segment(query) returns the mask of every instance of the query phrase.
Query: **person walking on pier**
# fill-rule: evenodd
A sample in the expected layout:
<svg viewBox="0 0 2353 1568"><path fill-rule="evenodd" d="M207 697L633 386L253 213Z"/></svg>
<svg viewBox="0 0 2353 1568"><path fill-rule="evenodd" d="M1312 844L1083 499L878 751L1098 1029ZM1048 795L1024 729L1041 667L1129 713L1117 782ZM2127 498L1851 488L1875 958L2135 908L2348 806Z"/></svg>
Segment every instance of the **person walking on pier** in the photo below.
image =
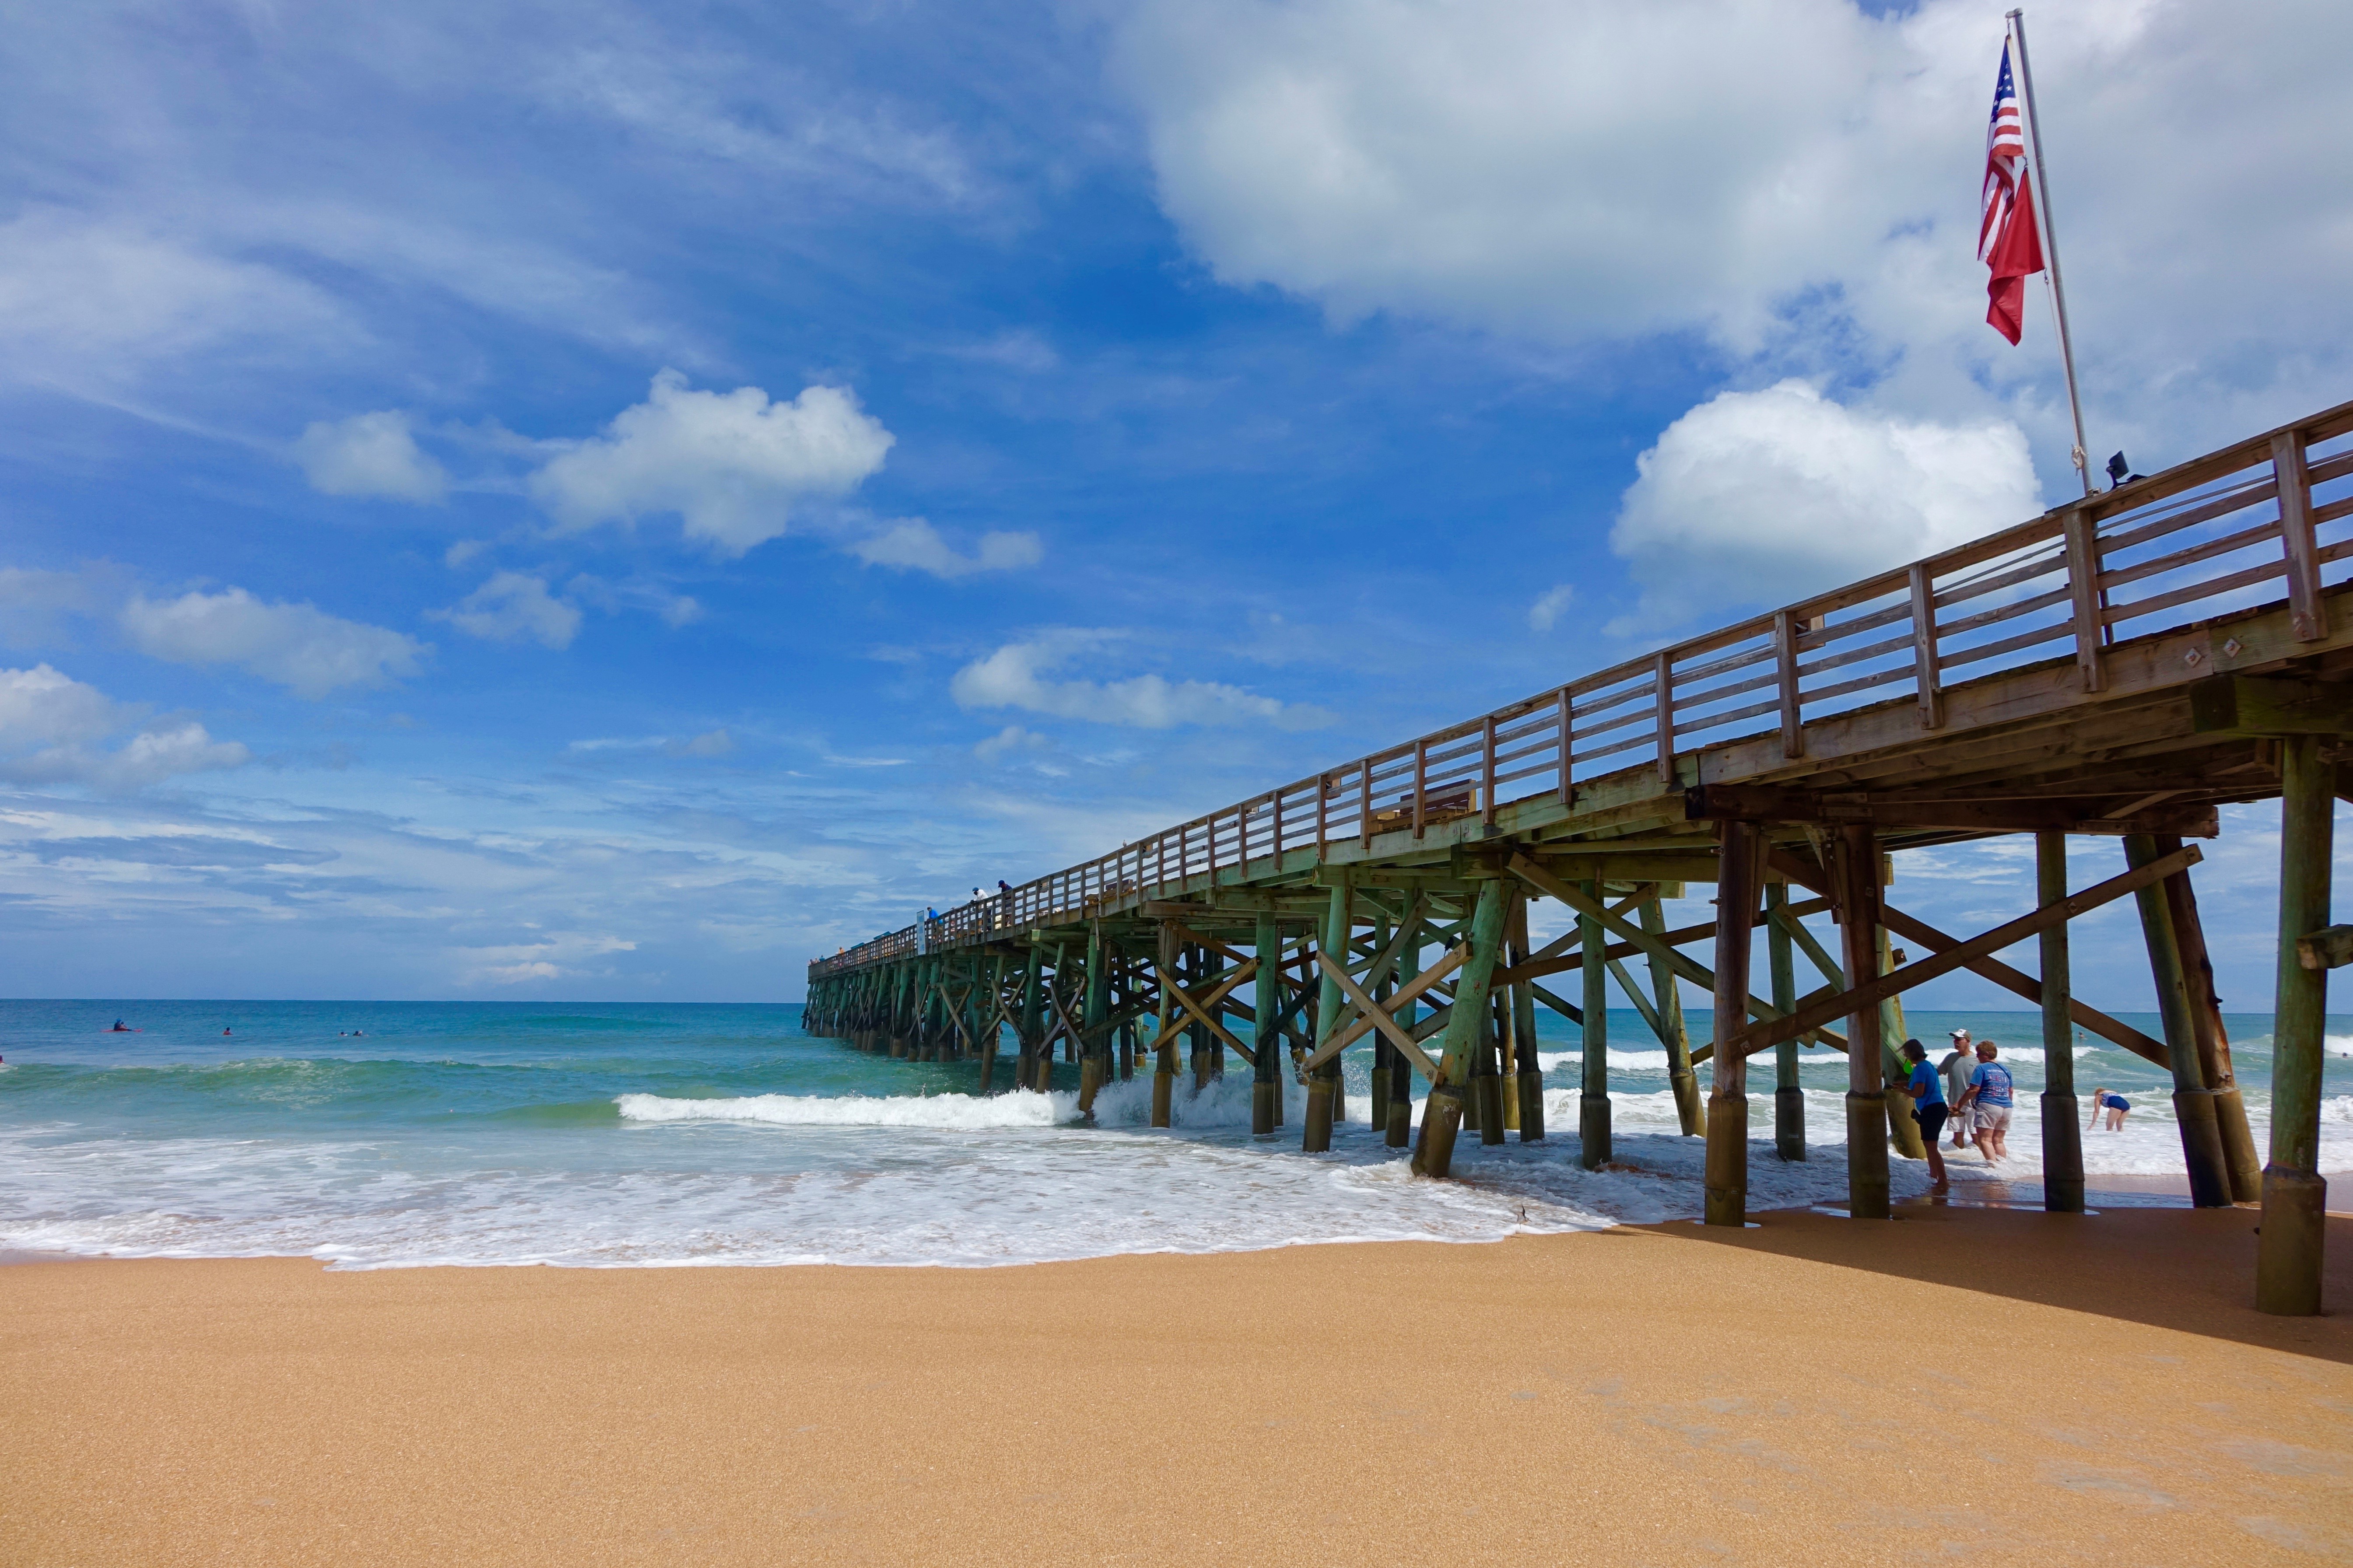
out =
<svg viewBox="0 0 2353 1568"><path fill-rule="evenodd" d="M1967 1110L1973 1141L1989 1163L1998 1163L2006 1158L2006 1135L2013 1114L2014 1083L2009 1069L1997 1062L1998 1047L1994 1042L1986 1041L1976 1044L1977 1064L1971 1070L1962 1105L1956 1110Z"/></svg>
<svg viewBox="0 0 2353 1568"><path fill-rule="evenodd" d="M1968 1119L1958 1111L1968 1091L1969 1076L1976 1064L1968 1028L1958 1028L1949 1032L1953 1049L1937 1066L1944 1081L1944 1102L1950 1111L1954 1150L1967 1147Z"/></svg>
<svg viewBox="0 0 2353 1568"><path fill-rule="evenodd" d="M2122 1094L2102 1087L2094 1090L2092 1128L2098 1131L2105 1117L2105 1131L2122 1132L2126 1116L2131 1108L2129 1100Z"/></svg>
<svg viewBox="0 0 2353 1568"><path fill-rule="evenodd" d="M1915 1101L1913 1114L1920 1128L1932 1181L1931 1192L1941 1194L1948 1191L1948 1176L1940 1151L1940 1135L1949 1111L1938 1070L1927 1063L1925 1047L1917 1039L1906 1041L1901 1051L1910 1068L1908 1079L1900 1090Z"/></svg>

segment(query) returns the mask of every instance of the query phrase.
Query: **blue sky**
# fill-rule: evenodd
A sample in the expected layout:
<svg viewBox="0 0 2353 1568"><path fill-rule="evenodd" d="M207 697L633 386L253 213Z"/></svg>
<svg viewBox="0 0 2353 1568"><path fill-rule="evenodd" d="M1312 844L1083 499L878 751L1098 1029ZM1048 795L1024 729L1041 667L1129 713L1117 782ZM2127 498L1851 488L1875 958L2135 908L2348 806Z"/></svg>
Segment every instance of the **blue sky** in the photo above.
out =
<svg viewBox="0 0 2353 1568"><path fill-rule="evenodd" d="M0 930L14 994L794 998L806 960L1001 876L1021 879L1244 794L1634 653L1661 637L2017 521L2071 486L2046 315L2012 351L1983 326L1974 203L2001 8L1687 0L1662 6L1145 2L1018 9L923 5L46 6L12 17L0 117ZM2339 71L2353 25L2316 3L2232 16L2219 7L2100 0L2031 16L2094 441L2150 471L2353 391ZM2252 811L2219 848L2206 884L2234 1004L2268 991L2268 814ZM1952 928L1986 925L2025 902L2019 862L1999 850L1907 858L1905 902ZM2127 1006L2147 989L2123 944L2092 945L2086 985Z"/></svg>

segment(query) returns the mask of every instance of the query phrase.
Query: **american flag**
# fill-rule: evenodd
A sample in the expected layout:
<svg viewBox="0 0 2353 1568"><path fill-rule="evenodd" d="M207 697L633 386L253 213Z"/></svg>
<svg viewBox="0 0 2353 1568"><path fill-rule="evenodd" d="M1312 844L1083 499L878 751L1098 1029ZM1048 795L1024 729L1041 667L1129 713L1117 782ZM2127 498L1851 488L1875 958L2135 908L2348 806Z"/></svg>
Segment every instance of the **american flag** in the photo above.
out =
<svg viewBox="0 0 2353 1568"><path fill-rule="evenodd" d="M1986 170L1981 194L1981 219L1978 256L1989 267L1988 321L2014 345L2021 339L2024 278L2042 269L2044 263L2034 215L2031 185L2026 176L2026 152L2021 112L2014 86L2008 42L2003 49L1988 132Z"/></svg>

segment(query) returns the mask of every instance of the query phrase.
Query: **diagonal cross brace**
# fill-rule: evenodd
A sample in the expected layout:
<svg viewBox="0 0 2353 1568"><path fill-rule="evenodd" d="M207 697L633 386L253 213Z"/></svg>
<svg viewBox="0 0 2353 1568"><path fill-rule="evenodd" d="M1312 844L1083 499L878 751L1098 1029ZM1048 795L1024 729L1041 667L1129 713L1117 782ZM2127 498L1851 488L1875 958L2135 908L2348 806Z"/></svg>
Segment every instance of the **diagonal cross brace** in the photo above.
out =
<svg viewBox="0 0 2353 1568"><path fill-rule="evenodd" d="M2170 1059L2163 1044L2079 1000L2070 999L2070 1016L2073 1023L2168 1070ZM1882 903L1878 920L1884 928L1936 953L1962 945L1960 940ZM1988 954L1967 962L1966 968L2040 1005L2043 993L2041 982ZM1820 893L1827 879L1800 858L1777 848L1770 851L1768 865L1792 881Z"/></svg>
<svg viewBox="0 0 2353 1568"><path fill-rule="evenodd" d="M1898 971L1795 1009L1789 1016L1751 1026L1734 1038L1733 1046L1746 1056L1832 1020L1874 1007L1883 1001L2103 905L2153 885L2199 862L2203 856L2194 845L2081 891Z"/></svg>
<svg viewBox="0 0 2353 1568"><path fill-rule="evenodd" d="M1366 994L1347 973L1344 966L1319 951L1317 958L1327 977L1333 979L1350 1004L1420 1068L1426 1078L1436 1078L1437 1066L1394 1017L1393 1014ZM1321 1049L1309 1058L1309 1067L1319 1065L1337 1052Z"/></svg>
<svg viewBox="0 0 2353 1568"><path fill-rule="evenodd" d="M1715 979L1713 972L1667 943L1662 937L1641 931L1521 855L1514 855L1507 868L1515 875L1580 913L1595 916L1607 930L1633 942L1639 951L1667 964L1680 977L1712 991ZM1752 994L1748 998L1748 1011L1767 1020L1781 1018L1780 1009ZM1823 1042L1843 1051L1847 1046L1844 1038L1826 1029L1819 1031Z"/></svg>
<svg viewBox="0 0 2353 1568"><path fill-rule="evenodd" d="M1449 950L1437 964L1406 983L1395 994L1374 1006L1393 1018L1397 1011L1435 988L1443 978L1461 965L1467 956L1467 943ZM1348 1047L1374 1026L1371 1018L1359 1016L1342 1027L1316 1051L1308 1065L1317 1065Z"/></svg>

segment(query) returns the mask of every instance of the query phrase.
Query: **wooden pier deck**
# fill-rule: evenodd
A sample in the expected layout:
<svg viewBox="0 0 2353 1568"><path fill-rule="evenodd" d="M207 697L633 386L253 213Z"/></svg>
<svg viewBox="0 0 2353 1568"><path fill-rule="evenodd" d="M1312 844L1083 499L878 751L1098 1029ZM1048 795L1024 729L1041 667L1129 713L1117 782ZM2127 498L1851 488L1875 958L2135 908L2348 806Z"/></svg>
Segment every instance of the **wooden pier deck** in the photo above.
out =
<svg viewBox="0 0 2353 1568"><path fill-rule="evenodd" d="M1548 1005L1585 1030L1578 1157L1592 1167L1609 1158L1605 988L1613 975L1664 1047L1684 1132L1707 1138L1707 1221L1743 1223L1749 1153L1748 1058L1773 1053L1776 1144L1803 1143L1795 1045L1808 1038L1845 1051L1852 1215L1889 1214L1887 1151L1920 1155L1917 1125L1888 1108L1887 1080L1902 1077L1882 1010L1900 992L1964 966L2039 1005L2044 1016L2043 1156L2049 1207L2084 1205L2072 1045L2080 1026L2168 1070L2196 1203L2263 1205L2258 1304L2277 1312L2317 1311L2324 1192L2316 1152L2326 973L2353 944L2327 939L2332 806L2353 775L2353 464L2351 403L1924 560L1710 632L1267 792L812 963L807 1027L896 1056L977 1058L986 1091L1004 1034L1018 1044L1013 1082L1039 1087L1057 1046L1080 1067L1082 1108L1110 1078L1154 1072L1154 1124L1166 1126L1183 1057L1198 1086L1238 1055L1254 1075L1254 1130L1280 1126L1286 1074L1307 1086L1303 1148L1328 1148L1342 1050L1371 1037L1374 1120L1427 1177L1451 1173L1458 1136L1545 1138L1534 1009ZM2235 1084L2190 876L2222 804L2284 799L2271 1148L2260 1158ZM1886 851L2008 834L2036 836L2040 909L1966 941L1909 917L1887 900ZM2143 1035L2071 994L2067 921L2126 896L2137 900L2164 1018L2164 1038ZM2085 885L2068 875L2073 836L2122 838L2124 870ZM1717 887L1714 921L1667 931L1660 902L1704 881ZM1547 897L1576 914L1567 936L1533 947L1526 908ZM1682 1023L1686 984L1713 996L1714 1037L1694 1046ZM1993 956L2031 936L2040 942L2034 976ZM1801 921L1829 910L1841 951L1828 952ZM1418 1137L1408 1120L1413 1075L1430 1085ZM1757 931L1767 949L1762 986L1750 979ZM1820 983L1799 992L1800 954ZM1684 950L1713 942L1713 967Z"/></svg>

